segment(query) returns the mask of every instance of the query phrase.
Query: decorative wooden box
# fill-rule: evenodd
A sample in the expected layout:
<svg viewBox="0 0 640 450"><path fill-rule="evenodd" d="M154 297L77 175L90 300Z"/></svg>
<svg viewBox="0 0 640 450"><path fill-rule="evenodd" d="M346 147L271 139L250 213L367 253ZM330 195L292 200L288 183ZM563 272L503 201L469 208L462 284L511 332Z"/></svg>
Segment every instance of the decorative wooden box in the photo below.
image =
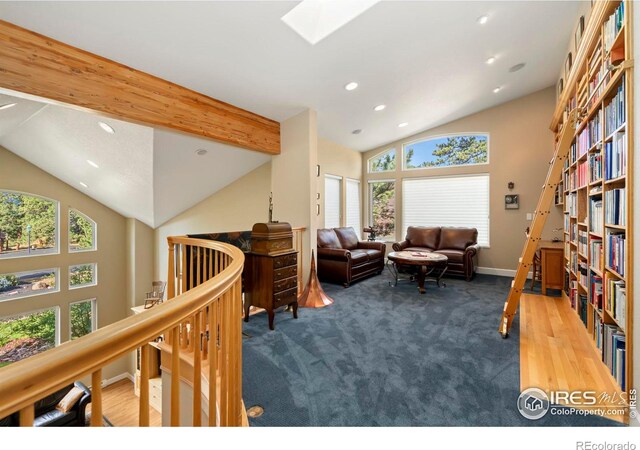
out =
<svg viewBox="0 0 640 450"><path fill-rule="evenodd" d="M293 235L291 225L285 222L278 222L276 223L258 223L254 224L251 234L251 252L255 254L266 255L276 255L289 252L293 249Z"/></svg>

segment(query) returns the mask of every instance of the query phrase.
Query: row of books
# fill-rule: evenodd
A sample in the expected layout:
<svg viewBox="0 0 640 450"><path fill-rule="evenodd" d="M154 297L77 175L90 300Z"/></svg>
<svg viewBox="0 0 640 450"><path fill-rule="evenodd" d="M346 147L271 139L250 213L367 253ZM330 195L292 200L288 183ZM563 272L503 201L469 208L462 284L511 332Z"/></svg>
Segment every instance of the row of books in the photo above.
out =
<svg viewBox="0 0 640 450"><path fill-rule="evenodd" d="M577 141L577 145L576 158L572 161L578 160L582 156L587 153L587 152L592 145L591 134L590 136L589 125L582 130L578 136Z"/></svg>
<svg viewBox="0 0 640 450"><path fill-rule="evenodd" d="M576 216L577 214L577 194L575 193L570 193L566 195L565 202L566 206L565 207L570 216Z"/></svg>
<svg viewBox="0 0 640 450"><path fill-rule="evenodd" d="M570 266L573 273L577 275L578 273L578 255L576 251L571 251L570 254L570 262L571 266Z"/></svg>
<svg viewBox="0 0 640 450"><path fill-rule="evenodd" d="M605 224L624 226L626 225L626 212L627 208L626 195L626 188L621 188L617 189L613 189L605 192Z"/></svg>
<svg viewBox="0 0 640 450"><path fill-rule="evenodd" d="M601 272L603 271L603 244L602 239L593 237L591 237L589 244L590 260L591 266L597 270Z"/></svg>
<svg viewBox="0 0 640 450"><path fill-rule="evenodd" d="M603 360L624 392L626 389L626 336L615 325L603 324L602 326L603 336L602 340Z"/></svg>
<svg viewBox="0 0 640 450"><path fill-rule="evenodd" d="M625 101L625 78L623 74L620 84L617 89L617 92L615 96L608 105L605 106L605 135L608 136L624 124L626 120Z"/></svg>
<svg viewBox="0 0 640 450"><path fill-rule="evenodd" d="M626 132L619 132L614 135L613 139L605 144L605 159L606 163L605 172L605 178L606 180L617 178L626 175L627 171L627 157Z"/></svg>
<svg viewBox="0 0 640 450"><path fill-rule="evenodd" d="M588 317L587 306L587 296L583 294L578 294L578 301L579 307L578 311L580 318L585 326L586 328L587 326Z"/></svg>
<svg viewBox="0 0 640 450"><path fill-rule="evenodd" d="M580 284L586 288L588 284L588 280L589 272L587 262L586 260L579 259L578 264L578 270L576 273L578 277L579 281Z"/></svg>
<svg viewBox="0 0 640 450"><path fill-rule="evenodd" d="M575 141L571 144L570 151L570 161L571 163L575 162L578 158L577 149L577 144Z"/></svg>
<svg viewBox="0 0 640 450"><path fill-rule="evenodd" d="M584 255L587 255L588 243L588 234L586 230L579 230L578 233L578 252Z"/></svg>
<svg viewBox="0 0 640 450"><path fill-rule="evenodd" d="M590 279L590 302L598 311L602 311L603 305L603 296L602 278L598 275L592 273Z"/></svg>
<svg viewBox="0 0 640 450"><path fill-rule="evenodd" d="M577 223L573 223L570 228L569 230L570 236L570 240L573 242L575 242L577 238L577 236L578 228Z"/></svg>
<svg viewBox="0 0 640 450"><path fill-rule="evenodd" d="M576 183L577 181L577 187L580 188L586 186L588 182L588 161L584 161L579 163L575 171L576 176L577 178Z"/></svg>
<svg viewBox="0 0 640 450"><path fill-rule="evenodd" d="M576 310L576 306L578 303L578 289L577 280L571 280L570 284L569 293L568 298L569 296L570 303L572 308Z"/></svg>
<svg viewBox="0 0 640 450"><path fill-rule="evenodd" d="M605 307L607 310L618 323L620 325L624 327L626 318L626 286L624 281L613 278L606 278Z"/></svg>
<svg viewBox="0 0 640 450"><path fill-rule="evenodd" d="M607 266L609 267L622 276L625 276L625 242L626 238L624 232L608 232L606 237L607 241L606 256L607 254Z"/></svg>
<svg viewBox="0 0 640 450"><path fill-rule="evenodd" d="M613 44L624 22L624 17L625 13L624 6L624 2L621 2L617 9L614 12L604 23L604 36L605 50L608 52Z"/></svg>
<svg viewBox="0 0 640 450"><path fill-rule="evenodd" d="M601 235L603 234L603 220L602 207L603 209L602 199L597 197L591 197L589 204L589 212L590 230L594 233Z"/></svg>
<svg viewBox="0 0 640 450"><path fill-rule="evenodd" d="M589 155L589 183L598 181L602 179L602 155L599 153L593 153Z"/></svg>
<svg viewBox="0 0 640 450"><path fill-rule="evenodd" d="M605 82L600 81L605 77L605 73L604 67L601 66L599 70L597 70L595 74L591 79L589 83L589 99L588 107L590 108L598 102L599 98L603 91L605 86ZM596 142L595 140L591 142Z"/></svg>

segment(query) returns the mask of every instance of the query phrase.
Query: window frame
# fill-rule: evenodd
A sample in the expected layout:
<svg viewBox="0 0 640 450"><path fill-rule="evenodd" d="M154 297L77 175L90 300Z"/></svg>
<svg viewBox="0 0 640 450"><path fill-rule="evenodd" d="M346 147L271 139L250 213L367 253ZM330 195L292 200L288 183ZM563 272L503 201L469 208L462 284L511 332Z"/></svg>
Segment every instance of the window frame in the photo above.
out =
<svg viewBox="0 0 640 450"><path fill-rule="evenodd" d="M97 286L98 284L98 264L95 262L88 263L84 263L69 265L68 268L68 289L71 290L80 289L88 287ZM71 270L76 267L80 267L82 266L93 266L93 282L79 285L72 286L71 282Z"/></svg>
<svg viewBox="0 0 640 450"><path fill-rule="evenodd" d="M374 222L373 217L373 204L372 185L375 183L393 183L394 187L394 198L396 202L396 206L394 210L394 232L396 235L392 237L392 240L388 240L386 235L379 238L380 240L384 238L384 242L389 243L396 242L398 219L397 214L397 180L395 179L383 178L385 179L370 179L367 181L368 185L368 216L369 222L368 226L372 226Z"/></svg>
<svg viewBox="0 0 640 450"><path fill-rule="evenodd" d="M344 209L344 226L346 227L351 226L347 223L348 217L348 202L349 198L347 192L347 187L349 182L356 183L358 191L358 217L360 226L359 229L355 230L360 240L362 236L363 221L362 212L362 199L361 180L345 177L343 182L345 194L344 196L345 200Z"/></svg>
<svg viewBox="0 0 640 450"><path fill-rule="evenodd" d="M68 305L68 315L69 327L68 331L69 333L68 340L70 341L74 340L72 336L71 309L73 304L78 304L87 302L91 302L91 332L97 331L97 298L93 297L95 298L91 298L70 302Z"/></svg>
<svg viewBox="0 0 640 450"><path fill-rule="evenodd" d="M478 242L479 248L491 248L491 173L487 172L478 172L480 173L456 174L434 176L412 177L406 177L401 179L403 186L402 211L403 212L402 223L403 230L406 236L406 229L408 226L405 222L405 201L405 194L404 183L407 181L424 180L445 179L469 177L476 177L485 176L487 179L487 243L485 244Z"/></svg>
<svg viewBox="0 0 640 450"><path fill-rule="evenodd" d="M396 172L398 168L398 153L397 148L394 146L389 148L367 159L367 173L370 174L389 173ZM372 171L371 166L372 160L379 158L387 153L394 151L396 165L394 169L376 171Z"/></svg>
<svg viewBox="0 0 640 450"><path fill-rule="evenodd" d="M337 180L339 185L338 200L338 226L336 227L341 227L343 223L343 216L342 211L343 207L343 203L342 199L343 195L343 177L336 175L326 173L324 176L324 187L323 216L323 224L324 228L334 228L326 226L327 199L326 190L327 182L326 184L327 179Z"/></svg>
<svg viewBox="0 0 640 450"><path fill-rule="evenodd" d="M27 295L20 295L2 299L0 297L0 304L4 302L13 301L37 296L46 295L57 293L61 291L60 286L60 267L54 267L52 268L48 268L27 270L18 272L12 272L4 273L0 274L0 276L8 275L12 275L16 276L26 274L37 272L46 272L50 271L55 274L56 286L52 289L43 289L34 291L30 290Z"/></svg>
<svg viewBox="0 0 640 450"><path fill-rule="evenodd" d="M61 240L60 219L60 201L42 195L21 191L17 191L9 189L0 189L0 193L6 193L30 196L33 197L37 197L52 202L55 208L54 223L55 233L54 231L55 246L50 250L43 253L22 255L12 256L11 255L3 256L5 254L0 254L0 260L5 260L46 256L53 255L60 255L61 251L60 238Z"/></svg>
<svg viewBox="0 0 640 450"><path fill-rule="evenodd" d="M458 132L456 133L449 133L434 135L405 142L402 143L401 156L402 161L401 170L406 171L426 170L456 168L490 165L490 132ZM407 146L418 143L439 139L453 137L460 137L462 136L485 136L487 141L487 161L482 163L475 163L459 165L454 165L430 167L425 167L407 168L406 165L405 151Z"/></svg>
<svg viewBox="0 0 640 450"><path fill-rule="evenodd" d="M98 250L97 239L98 230L97 232L98 225L97 222L88 216L77 209L73 208L69 208L67 215L68 222L67 237L67 247L69 253L79 253L96 251ZM71 213L72 211L87 220L93 224L93 233L92 237L93 247L85 249L72 249L71 246Z"/></svg>

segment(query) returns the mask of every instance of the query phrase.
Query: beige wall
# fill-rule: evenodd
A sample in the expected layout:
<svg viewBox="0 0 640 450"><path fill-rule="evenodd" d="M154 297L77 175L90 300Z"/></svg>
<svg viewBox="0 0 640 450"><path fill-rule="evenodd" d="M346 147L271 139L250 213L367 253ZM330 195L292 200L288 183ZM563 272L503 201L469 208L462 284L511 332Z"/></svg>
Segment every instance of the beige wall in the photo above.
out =
<svg viewBox="0 0 640 450"><path fill-rule="evenodd" d="M555 88L552 87L535 93L378 148L363 154L363 181L379 179L394 179L396 183L396 241L403 238L401 183L403 178L438 176L458 174L490 173L490 248L483 248L479 255L479 266L484 268L515 270L524 244L524 230L530 224L525 215L535 210L553 153L553 136L549 129L549 125L555 104ZM400 163L394 173L367 174L367 160L385 150L392 147L396 148L398 163L401 159L402 143L430 137L463 132L489 132L489 164L452 168L433 168L402 172ZM562 238L562 233L554 233L552 229L562 227L562 213L560 208L553 206L542 237L549 239L556 235ZM504 210L504 198L505 194L520 194L520 210ZM368 188L365 189L365 222L369 223ZM512 180L516 188L509 192L506 184Z"/></svg>
<svg viewBox="0 0 640 450"><path fill-rule="evenodd" d="M271 163L266 163L189 209L170 220L155 230L155 246L156 250L154 274L156 279L167 281L168 259L167 237L195 233L217 232L250 230L255 223L268 221L269 194L271 185ZM286 220L277 210L278 203L276 198L274 210L274 219Z"/></svg>
<svg viewBox="0 0 640 450"><path fill-rule="evenodd" d="M318 182L318 192L320 193L319 206L320 213L317 219L318 227L324 228L324 188L325 176L326 174L342 177L342 195L341 204L342 226L345 226L345 201L346 195L345 178L348 178L361 181L362 177L362 153L340 145L328 140L320 138L318 141L318 162L320 166L320 178ZM361 184L361 206L362 204L362 182ZM362 234L362 230L355 230L358 234Z"/></svg>
<svg viewBox="0 0 640 450"><path fill-rule="evenodd" d="M0 302L0 317L31 311L55 307L60 307L59 326L61 343L69 340L69 303L92 298L97 298L97 318L98 328L125 318L128 314L126 283L127 278L126 255L126 221L124 217L5 149L0 146L0 190L11 190L34 194L60 201L59 231L60 235L60 254L54 255L9 259L0 259L0 273L19 272L47 268L60 268L60 292ZM74 253L68 253L68 212L71 207L87 215L97 223L97 251ZM70 265L95 262L98 266L98 286L68 290L68 269ZM129 369L128 358L123 358L107 367L103 372L103 377L107 379L123 373Z"/></svg>

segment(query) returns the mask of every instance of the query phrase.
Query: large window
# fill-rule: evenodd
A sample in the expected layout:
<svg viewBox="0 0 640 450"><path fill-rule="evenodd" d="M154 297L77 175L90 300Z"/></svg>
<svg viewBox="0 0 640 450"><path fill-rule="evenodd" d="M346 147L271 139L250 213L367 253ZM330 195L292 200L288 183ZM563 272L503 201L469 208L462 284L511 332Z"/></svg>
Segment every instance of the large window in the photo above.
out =
<svg viewBox="0 0 640 450"><path fill-rule="evenodd" d="M58 328L59 312L58 307L40 311L24 313L16 316L0 318L0 367L32 356L55 346L58 341Z"/></svg>
<svg viewBox="0 0 640 450"><path fill-rule="evenodd" d="M468 135L448 136L435 138L404 144L403 147L404 169L412 169L468 165L488 163L488 135L484 134L470 134Z"/></svg>
<svg viewBox="0 0 640 450"><path fill-rule="evenodd" d="M358 236L361 236L362 228L361 230L360 197L360 182L356 180L346 179L346 217L345 226L353 228Z"/></svg>
<svg viewBox="0 0 640 450"><path fill-rule="evenodd" d="M340 216L341 206L341 179L342 178L330 175L325 175L325 182L324 213L324 224L325 228L335 228L341 226Z"/></svg>
<svg viewBox="0 0 640 450"><path fill-rule="evenodd" d="M370 189L370 198L371 226L377 234L379 238L389 240L395 240L395 183L392 181L372 181L369 183Z"/></svg>
<svg viewBox="0 0 640 450"><path fill-rule="evenodd" d="M69 209L69 252L91 251L96 249L96 223L87 216L74 209Z"/></svg>
<svg viewBox="0 0 640 450"><path fill-rule="evenodd" d="M50 268L24 272L4 274L0 274L0 301L13 300L18 298L54 292L59 291L58 274L58 269Z"/></svg>
<svg viewBox="0 0 640 450"><path fill-rule="evenodd" d="M0 191L0 258L7 258L27 256L36 256L51 253L57 253L58 249L57 229L58 221L58 202L37 196L22 193L7 191Z"/></svg>
<svg viewBox="0 0 640 450"><path fill-rule="evenodd" d="M70 316L70 335L71 341L90 333L96 329L96 316L95 312L96 306L96 299L91 299L70 304L69 312Z"/></svg>
<svg viewBox="0 0 640 450"><path fill-rule="evenodd" d="M444 226L473 227L478 230L478 244L485 246L489 246L489 174L478 175L408 179L403 180L402 192L403 202L403 225L405 229L409 226Z"/></svg>
<svg viewBox="0 0 640 450"><path fill-rule="evenodd" d="M396 153L395 149L390 149L369 159L368 162L368 172L373 173L393 171L396 169Z"/></svg>
<svg viewBox="0 0 640 450"><path fill-rule="evenodd" d="M75 265L69 267L69 288L74 289L84 287L93 286L97 284L97 265L93 262L88 264Z"/></svg>

